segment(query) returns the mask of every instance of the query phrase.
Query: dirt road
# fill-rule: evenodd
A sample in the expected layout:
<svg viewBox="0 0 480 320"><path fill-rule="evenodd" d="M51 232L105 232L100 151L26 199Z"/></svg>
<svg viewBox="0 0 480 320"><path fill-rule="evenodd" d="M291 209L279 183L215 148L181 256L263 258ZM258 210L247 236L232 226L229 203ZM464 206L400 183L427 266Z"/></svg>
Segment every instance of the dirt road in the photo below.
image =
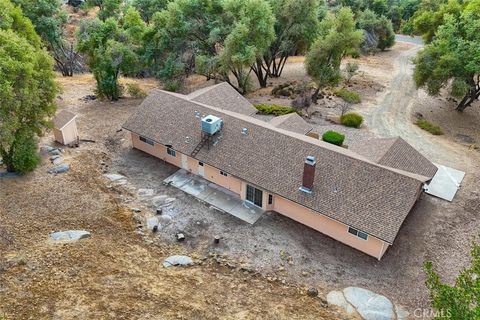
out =
<svg viewBox="0 0 480 320"><path fill-rule="evenodd" d="M464 148L441 137L435 137L417 127L414 123L414 106L418 99L419 92L416 88L413 78L413 65L412 60L416 54L422 47L414 41L400 39L415 45L412 49L400 53L395 59L393 65L393 77L385 92L377 98L376 102L370 105L366 118L367 125L376 135L385 137L400 136L433 161L442 164L459 167L464 170L470 160L466 153Z"/></svg>

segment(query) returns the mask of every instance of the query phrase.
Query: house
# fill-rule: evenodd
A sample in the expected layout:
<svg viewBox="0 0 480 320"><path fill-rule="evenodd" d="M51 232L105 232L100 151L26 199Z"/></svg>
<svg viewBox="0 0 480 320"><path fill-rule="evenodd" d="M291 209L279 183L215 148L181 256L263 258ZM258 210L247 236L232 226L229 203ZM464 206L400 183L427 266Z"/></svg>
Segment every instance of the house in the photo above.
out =
<svg viewBox="0 0 480 320"><path fill-rule="evenodd" d="M341 242L376 258L380 259L393 243L404 221L422 192L423 184L431 179L437 168L402 140L374 141L361 152L356 152L309 137L306 128L296 132L275 122L268 123L249 116L248 106L244 103L240 113L236 112L236 102L245 103L239 94L231 92L224 96L215 94L215 89L228 90L225 83L187 96L154 89L122 127L130 132L133 147L187 170L235 193L242 199L262 209L275 211L327 235ZM206 93L215 98L211 105L207 99L197 99ZM213 130L210 135L201 129L204 125ZM220 124L214 128L209 124ZM378 146L383 148L376 152Z"/></svg>
<svg viewBox="0 0 480 320"><path fill-rule="evenodd" d="M61 110L55 117L53 121L54 125L53 131L55 140L60 143L64 145L68 145L73 143L77 143L79 138L78 132L76 124L76 119L77 115L73 114L73 113L66 110Z"/></svg>

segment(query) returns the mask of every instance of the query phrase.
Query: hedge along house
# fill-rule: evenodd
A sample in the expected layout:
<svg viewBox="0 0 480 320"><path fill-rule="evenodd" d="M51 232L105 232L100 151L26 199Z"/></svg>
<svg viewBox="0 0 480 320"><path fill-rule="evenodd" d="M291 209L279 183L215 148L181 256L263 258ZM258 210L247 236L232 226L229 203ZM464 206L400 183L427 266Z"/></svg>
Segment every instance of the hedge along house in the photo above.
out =
<svg viewBox="0 0 480 320"><path fill-rule="evenodd" d="M183 168L233 192L243 199L265 210L273 210L376 258L380 259L394 241L401 226L422 192L422 185L432 178L437 168L412 148L404 148L392 156L398 160L390 162L388 166L344 148L338 147L296 132L289 131L246 115L245 108L240 109L242 113L234 112L238 98L232 99L231 95L242 97L235 92L225 94L223 103L216 101L214 106L195 101L196 94L186 96L155 89L122 127L131 132L132 146L179 167ZM201 122L209 117L222 120L221 129L211 137L207 147L200 147L203 136Z"/></svg>
<svg viewBox="0 0 480 320"><path fill-rule="evenodd" d="M53 131L55 140L60 143L64 145L68 145L74 143L78 143L79 136L78 131L76 124L76 117L78 116L66 110L61 110L55 117L53 121L54 125Z"/></svg>

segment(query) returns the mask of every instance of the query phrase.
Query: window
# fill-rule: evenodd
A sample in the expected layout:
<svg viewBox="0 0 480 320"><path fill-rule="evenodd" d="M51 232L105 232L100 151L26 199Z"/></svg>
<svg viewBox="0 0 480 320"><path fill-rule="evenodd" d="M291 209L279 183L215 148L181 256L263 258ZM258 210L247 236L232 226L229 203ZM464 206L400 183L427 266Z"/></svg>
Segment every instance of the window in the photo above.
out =
<svg viewBox="0 0 480 320"><path fill-rule="evenodd" d="M198 162L199 166L202 166L203 168L204 164L204 163L200 161Z"/></svg>
<svg viewBox="0 0 480 320"><path fill-rule="evenodd" d="M220 171L220 174L226 177L229 175L226 173L227 172L222 171Z"/></svg>
<svg viewBox="0 0 480 320"><path fill-rule="evenodd" d="M367 240L368 238L368 234L364 232L358 230L351 227L349 227L348 232L364 240Z"/></svg>
<svg viewBox="0 0 480 320"><path fill-rule="evenodd" d="M154 141L151 140L142 136L141 137L140 135L139 140L150 145L154 146Z"/></svg>
<svg viewBox="0 0 480 320"><path fill-rule="evenodd" d="M269 194L268 199L268 204L271 205L273 204L273 195L271 194Z"/></svg>
<svg viewBox="0 0 480 320"><path fill-rule="evenodd" d="M174 149L170 148L167 147L167 154L172 156L175 157L176 157L176 151Z"/></svg>

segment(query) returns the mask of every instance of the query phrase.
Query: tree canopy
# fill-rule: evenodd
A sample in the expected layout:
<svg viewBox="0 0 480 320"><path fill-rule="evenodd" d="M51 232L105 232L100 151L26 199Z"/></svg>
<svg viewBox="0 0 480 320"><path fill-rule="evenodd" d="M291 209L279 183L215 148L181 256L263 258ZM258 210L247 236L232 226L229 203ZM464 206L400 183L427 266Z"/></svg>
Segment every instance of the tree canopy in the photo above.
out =
<svg viewBox="0 0 480 320"><path fill-rule="evenodd" d="M121 19L109 18L104 21L98 19L85 21L81 26L77 34L77 44L79 51L86 54L88 58L87 62L95 77L97 84L97 93L100 97L104 97L113 100L118 100L121 95L122 89L117 80L121 74L128 75L133 75L140 70L141 66L139 55L143 34L145 30L145 26L138 12L133 8L129 8Z"/></svg>
<svg viewBox="0 0 480 320"><path fill-rule="evenodd" d="M369 53L378 50L382 51L393 46L395 42L395 35L393 29L392 22L384 16L379 16L374 12L367 8L365 11L359 13L357 19L357 28L364 30L364 39L361 45L362 52Z"/></svg>
<svg viewBox="0 0 480 320"><path fill-rule="evenodd" d="M425 263L425 269L427 277L426 285L430 292L431 303L436 312L435 320L450 319L475 320L480 318L480 244L474 244L471 252L472 260L471 266L461 271L456 280L453 286L442 282L439 275L433 269L433 265L430 261Z"/></svg>
<svg viewBox="0 0 480 320"><path fill-rule="evenodd" d="M155 67L157 75L160 79L176 83L171 88L178 87L184 77L193 72L220 79L229 82L242 93L248 91L250 84L250 68L263 54L274 39L274 17L268 3L264 0L176 0L168 4L167 9L154 15L152 25L146 39L146 59ZM230 72L235 78L236 83L232 82L229 77Z"/></svg>
<svg viewBox="0 0 480 320"><path fill-rule="evenodd" d="M268 48L253 66L253 69L262 87L266 86L268 77L279 77L289 56L298 53L303 53L307 51L316 37L318 32L319 22L323 18L326 13L326 6L324 2L316 0L269 0L275 19L274 32L275 30L275 38Z"/></svg>
<svg viewBox="0 0 480 320"><path fill-rule="evenodd" d="M8 0L0 0L0 60L0 154L9 171L15 171L23 173L33 170L38 162L36 136L42 134L43 130L49 127L49 118L55 114L55 108L54 100L57 92L57 87L54 80L53 61L46 51L41 48L41 42L29 19L24 17L20 9L13 6Z"/></svg>
<svg viewBox="0 0 480 320"><path fill-rule="evenodd" d="M356 50L359 46L363 38L363 32L355 27L355 22L351 9L343 7L336 14L330 13L321 23L319 36L306 56L305 63L306 69L308 74L316 84L316 90L312 99L315 103L319 92L322 88L338 84L341 79L341 74L340 67L342 58Z"/></svg>
<svg viewBox="0 0 480 320"><path fill-rule="evenodd" d="M444 22L437 29L432 40L417 56L414 61L415 65L414 78L418 87L425 87L429 95L438 95L442 88L450 88L450 92L453 96L462 98L456 109L462 111L476 101L480 96L480 0L473 0L464 3L464 7L461 14L447 14L442 18Z"/></svg>

